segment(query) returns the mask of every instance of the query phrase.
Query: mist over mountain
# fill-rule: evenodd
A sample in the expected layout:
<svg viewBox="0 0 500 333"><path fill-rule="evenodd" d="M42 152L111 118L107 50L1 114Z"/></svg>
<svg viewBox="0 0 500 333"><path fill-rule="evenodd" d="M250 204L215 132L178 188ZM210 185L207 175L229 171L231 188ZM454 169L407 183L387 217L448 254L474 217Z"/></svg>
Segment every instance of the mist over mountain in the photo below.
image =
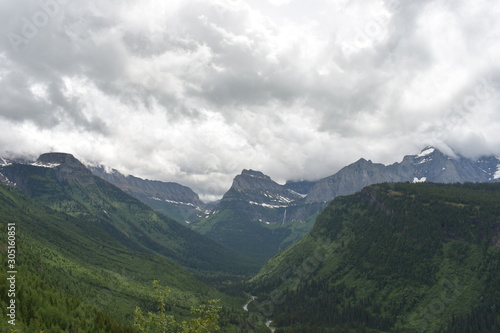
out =
<svg viewBox="0 0 500 333"><path fill-rule="evenodd" d="M231 186L219 202L209 205L202 202L197 194L189 188L177 183L146 180L131 175L126 176L111 167L90 165L88 169L78 161L63 154L52 153L43 155L36 161L28 164L60 169L58 177L65 179L79 178L81 182L93 182L90 171L95 175L113 184L156 210L169 216L198 232L243 255L253 257L256 262L262 263L288 246L296 242L312 228L316 216L330 201L339 196L353 194L370 185L379 183L412 182L462 183L467 182L496 182L500 180L500 158L493 156L484 156L477 159L470 159L458 154L448 155L436 148L428 146L415 155L405 155L401 162L386 165L361 158L330 176L316 181L289 181L282 185L278 184L268 176L259 171L245 169L235 177ZM0 171L0 178L5 182L18 182L14 176L7 177ZM23 180L20 180L18 186L24 188ZM7 160L1 160L4 165L10 164Z"/></svg>
<svg viewBox="0 0 500 333"><path fill-rule="evenodd" d="M401 162L387 165L361 159L329 177L315 181L286 182L283 186L260 171L246 169L234 178L232 186L219 201L211 206L203 203L195 192L180 184L147 180L125 175L108 167L87 167L72 155L65 153L44 153L35 161L0 158L0 211L21 221L39 218L43 223L29 227L35 230L25 241L39 243L43 252L65 255L66 264L56 263L51 259L43 259L57 268L41 278L53 288L64 284L49 278L56 270L71 266L63 275L67 281L73 281L74 276L85 279L58 296L64 299L86 288L97 292L105 287L105 275L114 274L120 279L126 264L119 264L106 273L101 268L116 260L135 263L150 278L156 262L169 268L176 275L165 280L190 297L204 298L196 293L214 294L200 280L239 295L244 291L240 281L264 266L248 286L265 301L276 292L285 293L287 304L276 304L272 317L280 330L318 332L336 325L358 329L369 327L372 332L383 332L394 327L413 329L429 325L434 333L446 329L451 333L462 325L495 328L499 321L491 311L497 305L497 268L492 262L496 255L500 237L495 215L498 210L497 187L500 177L500 160L493 155L471 160L458 155L450 156L432 147L426 147L418 154L405 156ZM323 257L308 274L307 281L300 279L294 291L286 287L286 272L293 272L318 244L318 238L329 250L340 251L340 257ZM451 276L459 276L460 291L465 283L473 288L449 303L451 307L433 319L418 317L429 305L436 293L448 293ZM264 327L265 321L256 322L235 312L225 314L227 329L238 326L242 330ZM114 327L128 327L125 307L102 319ZM72 270L81 270L81 254L91 261L84 269L92 271L98 281L93 284ZM108 304L138 302L133 288L127 287L123 294ZM95 243L101 243L102 256L93 250L79 251L77 247ZM103 325L93 313L90 304L88 321ZM30 250L26 255L34 261L43 253ZM477 302L468 297L489 296ZM60 245L60 251L53 248L51 243ZM412 302L401 301L409 295ZM22 217L26 208L31 214ZM37 272L25 271L28 277ZM333 312L335 323L329 319ZM333 302L341 305L333 309ZM362 267L353 266L357 261Z"/></svg>
<svg viewBox="0 0 500 333"><path fill-rule="evenodd" d="M290 0L152 0L130 1L89 0L0 1L0 230L0 263L0 332L53 333L217 333L500 333L500 194L500 1ZM15 259L15 284L7 269ZM6 321L15 315L17 326Z"/></svg>

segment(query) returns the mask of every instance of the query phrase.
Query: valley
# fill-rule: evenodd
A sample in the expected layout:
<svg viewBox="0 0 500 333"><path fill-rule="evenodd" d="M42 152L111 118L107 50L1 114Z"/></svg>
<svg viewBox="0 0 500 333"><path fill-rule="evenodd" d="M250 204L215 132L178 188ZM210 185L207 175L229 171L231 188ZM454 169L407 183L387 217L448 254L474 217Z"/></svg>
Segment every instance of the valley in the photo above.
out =
<svg viewBox="0 0 500 333"><path fill-rule="evenodd" d="M18 262L17 327L26 332L70 332L134 332L134 307L155 312L153 279L171 289L166 306L177 322L194 320L190 310L220 299L219 327L222 332L419 332L473 332L479 326L482 332L497 332L500 320L496 310L499 305L500 184L497 171L500 161L492 156L476 160L446 156L435 148L427 147L420 154L406 156L402 162L386 166L362 159L323 179L279 184L258 170L243 170L219 202L205 203L189 188L179 184L147 180L122 174L110 168L86 166L69 153L44 153L36 161L0 159L0 221L3 231L10 224L16 224ZM8 301L7 291L2 285L0 304L5 318ZM2 263L7 261L7 238L0 240ZM2 331L11 327L2 322ZM8 278L4 269L0 278Z"/></svg>

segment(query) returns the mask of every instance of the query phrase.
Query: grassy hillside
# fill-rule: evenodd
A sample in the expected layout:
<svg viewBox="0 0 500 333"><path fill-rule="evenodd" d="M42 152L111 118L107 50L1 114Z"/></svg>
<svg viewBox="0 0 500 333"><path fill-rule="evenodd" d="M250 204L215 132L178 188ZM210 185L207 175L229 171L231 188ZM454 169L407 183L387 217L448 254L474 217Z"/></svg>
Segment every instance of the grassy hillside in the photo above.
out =
<svg viewBox="0 0 500 333"><path fill-rule="evenodd" d="M500 332L500 217L500 184L481 184L447 185L430 184L384 184L371 186L354 195L337 198L320 214L311 233L299 242L270 260L252 281L254 291L258 294L261 306L256 302L254 309L273 319L281 332ZM269 310L263 312L264 303Z"/></svg>

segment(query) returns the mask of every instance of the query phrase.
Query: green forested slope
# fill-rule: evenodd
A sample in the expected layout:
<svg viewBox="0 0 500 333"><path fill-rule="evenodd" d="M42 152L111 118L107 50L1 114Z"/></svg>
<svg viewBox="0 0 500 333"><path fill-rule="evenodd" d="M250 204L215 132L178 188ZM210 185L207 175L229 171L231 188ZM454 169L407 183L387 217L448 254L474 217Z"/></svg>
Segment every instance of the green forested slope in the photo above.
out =
<svg viewBox="0 0 500 333"><path fill-rule="evenodd" d="M478 184L450 185L430 184L384 184L371 186L354 195L337 198L320 214L311 233L295 245L270 260L251 282L262 304L267 304L265 316L273 319L280 332L500 332L500 322L500 184Z"/></svg>
<svg viewBox="0 0 500 333"><path fill-rule="evenodd" d="M190 269L200 277L213 279L218 276L222 280L226 277L250 274L258 268L245 258L236 254L213 241L181 225L177 222L161 214L109 183L93 175L86 169L77 169L64 173L64 169L39 167L30 165L14 164L1 169L2 173L17 184L17 188L32 198L58 211L66 213L100 229L128 248L128 249L163 255Z"/></svg>
<svg viewBox="0 0 500 333"><path fill-rule="evenodd" d="M151 283L155 278L172 289L169 311L180 319L190 317L190 308L211 299L222 299L224 328L229 328L239 315L240 300L227 297L200 282L178 265L165 257L131 250L116 239L102 232L101 228L88 221L57 212L22 195L16 190L0 185L0 229L7 230L7 223L15 223L17 248L16 261L16 327L11 327L6 321L7 305L9 301L7 283L0 284L0 331L7 332L14 328L19 332L67 332L134 332L131 326L134 307L139 306L146 310L155 310ZM0 263L7 264L7 239L3 231L0 243ZM1 269L0 280L6 281L8 269Z"/></svg>
<svg viewBox="0 0 500 333"><path fill-rule="evenodd" d="M202 219L194 223L190 227L198 232L207 236L228 248L244 256L252 259L259 267L280 251L294 243L310 231L314 223L314 219L318 211L324 206L319 204L299 204L286 207L276 208L251 203L249 196L234 189L230 189L225 195L226 199L221 201L213 213L206 219ZM292 218L300 215L301 219ZM287 216L289 217L285 222Z"/></svg>

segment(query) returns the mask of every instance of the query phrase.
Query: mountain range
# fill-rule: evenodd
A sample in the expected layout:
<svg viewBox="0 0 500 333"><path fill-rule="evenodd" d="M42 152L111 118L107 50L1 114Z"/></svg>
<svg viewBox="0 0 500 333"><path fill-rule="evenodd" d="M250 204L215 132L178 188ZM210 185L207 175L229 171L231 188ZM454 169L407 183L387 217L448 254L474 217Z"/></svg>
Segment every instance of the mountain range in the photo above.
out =
<svg viewBox="0 0 500 333"><path fill-rule="evenodd" d="M412 183L425 182L448 183L483 182L500 182L500 158L493 156L485 156L478 159L470 159L459 155L451 156L446 155L434 147L426 147L419 154L405 156L401 162L388 165L372 162L363 158L343 168L333 175L313 182L288 182L281 186L259 171L245 170L235 178L231 187L225 194L208 218L200 220L192 225L194 229L210 237L229 248L254 258L261 264L275 254L302 238L311 228L317 215L330 201L339 196L353 194L370 185L387 182L408 182Z"/></svg>
<svg viewBox="0 0 500 333"><path fill-rule="evenodd" d="M107 332L134 333L133 318L134 309L137 305L148 311L155 311L152 281L157 280L170 288L169 313L179 319L190 319L190 307L206 303L209 299L220 299L224 310L223 331L235 331L237 321L242 315L241 305L243 298L228 296L213 288L244 279L257 269L244 258L154 210L111 184L94 175L79 161L69 154L51 153L41 155L36 162L2 160L0 170L4 184L0 184L0 227L4 230L15 228L15 254L9 252L9 259L14 258L15 283L11 280L10 288L5 282L0 285L0 311L3 318L8 318L5 310L15 302L16 306L10 318L15 325L0 319L0 332ZM7 236L0 241L0 262L7 263ZM2 269L0 276L2 280L13 279L13 273Z"/></svg>
<svg viewBox="0 0 500 333"><path fill-rule="evenodd" d="M334 175L319 180L307 194L306 202L330 201L337 196L352 194L371 184L386 182L425 182L448 183L481 182L495 182L500 180L500 158L493 156L486 156L476 159L470 159L459 155L451 156L446 155L434 147L426 147L419 154L405 156L401 162L392 164L387 166L362 159L342 169Z"/></svg>
<svg viewBox="0 0 500 333"><path fill-rule="evenodd" d="M190 318L189 308L216 298L222 299L221 327L223 332L265 332L272 319L279 332L498 332L500 328L499 262L500 230L499 222L500 160L492 155L476 159L446 155L431 146L416 155L405 156L401 162L385 165L361 159L330 176L316 181L288 181L282 186L258 170L243 170L219 202L206 205L191 189L179 184L147 180L124 175L108 167L85 165L68 153L46 153L36 160L0 158L0 226L5 230L9 222L18 227L18 264L20 290L17 294L19 329L30 331L134 332L132 314L135 304L154 312L153 294L148 285L155 278L172 287L173 298L167 309L178 318ZM0 306L5 309L8 302L6 285L0 285ZM244 290L258 297L245 305L248 315L242 309ZM5 240L0 242L0 260L7 259ZM1 320L0 330L10 330L9 326ZM0 278L7 279L6 271L0 271ZM257 273L249 283L242 282Z"/></svg>
<svg viewBox="0 0 500 333"><path fill-rule="evenodd" d="M428 146L415 155L407 155L399 162L389 165L374 162L362 158L330 176L314 181L289 181L282 185L275 182L268 176L259 171L245 170L234 178L232 185L218 203L203 203L197 194L189 188L178 183L147 180L130 175L126 176L108 166L87 164L88 169L95 175L109 182L158 211L209 237L228 248L253 259L255 263L261 264L281 250L301 239L312 228L316 216L335 197L352 194L369 185L386 182L425 182L448 183L483 182L500 182L500 159L495 156L485 156L475 159L467 158L458 154L446 155L437 148ZM1 159L0 164L9 164L9 160ZM0 180L5 177L0 169Z"/></svg>
<svg viewBox="0 0 500 333"><path fill-rule="evenodd" d="M72 155L64 153L47 153L40 156L34 163L26 164L5 162L0 171L6 184L12 186L31 198L57 211L63 212L97 226L108 235L126 245L128 249L164 256L191 270L196 274L201 274L205 271L224 274L246 274L250 272L245 264L246 259L233 253L217 243L193 231L162 214L156 212L148 206L124 192L112 184L92 174L90 170Z"/></svg>
<svg viewBox="0 0 500 333"><path fill-rule="evenodd" d="M155 209L180 222L189 224L207 216L211 207L210 204L207 204L200 200L199 196L190 188L174 182L166 182L144 179L129 175L125 176L117 170L101 165L87 165L88 169L96 176L101 178L113 184L125 192L140 200Z"/></svg>

